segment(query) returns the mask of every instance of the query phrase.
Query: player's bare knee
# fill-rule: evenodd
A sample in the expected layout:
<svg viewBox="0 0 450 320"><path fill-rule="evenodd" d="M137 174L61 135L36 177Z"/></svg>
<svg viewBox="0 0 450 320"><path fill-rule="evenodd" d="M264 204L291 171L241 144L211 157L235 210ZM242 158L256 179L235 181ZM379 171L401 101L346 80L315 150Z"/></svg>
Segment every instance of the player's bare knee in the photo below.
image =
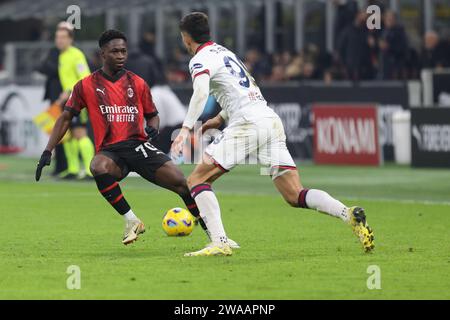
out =
<svg viewBox="0 0 450 320"><path fill-rule="evenodd" d="M97 176L103 174L105 174L109 172L107 162L103 161L101 161L98 159L95 158L91 161L90 166L90 170L93 176Z"/></svg>
<svg viewBox="0 0 450 320"><path fill-rule="evenodd" d="M108 173L107 167L105 165L101 164L95 164L91 163L90 168L90 170L93 176L97 176L99 175Z"/></svg>

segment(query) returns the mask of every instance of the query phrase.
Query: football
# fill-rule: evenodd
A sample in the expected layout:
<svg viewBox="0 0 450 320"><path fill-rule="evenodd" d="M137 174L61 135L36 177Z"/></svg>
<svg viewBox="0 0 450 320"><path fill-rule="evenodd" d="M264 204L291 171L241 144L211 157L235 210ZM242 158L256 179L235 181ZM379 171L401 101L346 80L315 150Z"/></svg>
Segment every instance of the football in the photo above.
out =
<svg viewBox="0 0 450 320"><path fill-rule="evenodd" d="M172 208L166 212L163 218L162 225L163 229L168 236L185 236L190 235L194 227L194 218L191 213L187 210L182 208Z"/></svg>

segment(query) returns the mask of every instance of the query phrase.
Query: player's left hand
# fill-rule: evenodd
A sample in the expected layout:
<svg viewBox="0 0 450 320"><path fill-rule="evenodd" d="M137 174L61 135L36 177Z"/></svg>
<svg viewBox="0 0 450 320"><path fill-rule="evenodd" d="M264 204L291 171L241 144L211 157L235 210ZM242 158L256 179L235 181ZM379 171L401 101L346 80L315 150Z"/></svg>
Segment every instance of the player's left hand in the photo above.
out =
<svg viewBox="0 0 450 320"><path fill-rule="evenodd" d="M151 126L147 126L146 128L145 126L145 131L148 136L149 140L150 141L155 139L159 134L159 130Z"/></svg>
<svg viewBox="0 0 450 320"><path fill-rule="evenodd" d="M44 167L50 165L51 161L51 157L52 155L51 151L47 150L45 150L41 156L41 157L37 165L35 176L36 181L39 181L41 176L42 170Z"/></svg>
<svg viewBox="0 0 450 320"><path fill-rule="evenodd" d="M185 141L187 140L190 135L189 129L185 127L183 127L180 131L178 135L174 140L171 147L171 154L176 157L178 157L182 152Z"/></svg>

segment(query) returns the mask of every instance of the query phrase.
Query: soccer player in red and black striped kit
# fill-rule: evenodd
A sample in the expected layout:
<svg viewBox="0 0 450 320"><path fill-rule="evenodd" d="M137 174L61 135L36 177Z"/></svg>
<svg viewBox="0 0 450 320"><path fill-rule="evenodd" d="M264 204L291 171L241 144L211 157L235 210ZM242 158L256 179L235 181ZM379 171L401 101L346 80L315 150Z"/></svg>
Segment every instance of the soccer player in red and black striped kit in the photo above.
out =
<svg viewBox="0 0 450 320"><path fill-rule="evenodd" d="M41 157L36 170L36 181L40 179L43 167L50 164L51 153L69 128L72 118L80 113L83 108L87 108L90 120L93 126L96 154L91 163L90 168L99 190L102 195L126 221L125 233L122 242L126 245L136 240L139 234L145 231L144 224L136 217L122 193L118 182L127 176L130 171L136 172L148 181L177 193L183 200L190 212L195 216L206 231L206 227L201 219L195 202L191 196L183 173L174 164L169 157L149 142L158 135L159 121L158 112L152 100L150 89L142 78L123 68L127 58L127 38L122 32L115 30L107 30L100 36L99 43L104 64L101 68L76 84L62 114L56 123L46 148ZM147 125L144 129L144 118Z"/></svg>

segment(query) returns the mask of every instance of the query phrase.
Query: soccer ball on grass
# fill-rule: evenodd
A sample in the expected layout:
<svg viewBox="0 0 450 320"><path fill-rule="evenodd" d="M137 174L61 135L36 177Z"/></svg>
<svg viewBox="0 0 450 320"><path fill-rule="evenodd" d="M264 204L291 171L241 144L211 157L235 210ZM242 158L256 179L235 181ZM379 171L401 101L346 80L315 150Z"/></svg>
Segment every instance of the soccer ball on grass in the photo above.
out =
<svg viewBox="0 0 450 320"><path fill-rule="evenodd" d="M194 227L194 223L195 219L189 211L185 209L181 208L172 208L166 212L163 218L162 225L163 229L168 236L185 236L190 235Z"/></svg>

